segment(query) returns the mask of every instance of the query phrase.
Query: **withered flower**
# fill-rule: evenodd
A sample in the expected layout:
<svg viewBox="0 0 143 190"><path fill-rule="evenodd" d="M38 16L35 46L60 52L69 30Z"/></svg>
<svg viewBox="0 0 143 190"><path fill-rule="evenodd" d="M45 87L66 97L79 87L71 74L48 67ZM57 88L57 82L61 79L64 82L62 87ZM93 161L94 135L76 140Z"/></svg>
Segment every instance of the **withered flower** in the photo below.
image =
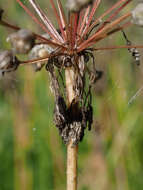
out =
<svg viewBox="0 0 143 190"><path fill-rule="evenodd" d="M132 25L132 16L136 23L142 12L141 8L137 6L135 10L128 12L121 16L118 14L133 0L119 0L111 7L100 16L97 18L94 16L102 0L68 0L67 5L68 3L69 11L68 18L66 18L64 10L60 0L57 0L57 7L53 0L49 0L51 4L60 29L57 30L44 12L39 6L35 0L29 0L29 2L37 13L41 20L34 15L31 10L23 4L21 0L16 0L31 18L41 27L48 37L33 33L26 29L21 29L2 20L0 23L5 26L15 30L16 32L10 35L8 39L12 46L14 53L29 53L30 60L20 62L20 64L26 64L30 63L34 65L36 71L41 70L44 64L46 65L46 70L50 73L51 79L51 86L55 96L55 114L57 118L66 116L65 122L60 126L56 120L55 122L59 130L64 142L68 143L71 139L74 145L79 143L82 139L85 129L87 125L91 126L92 122L88 115L92 118L91 93L91 88L93 84L99 80L102 75L102 71L97 71L93 51L114 49L121 48L127 48L139 65L140 59L140 55L136 47L142 48L143 46L134 46L128 38L124 31L128 27ZM71 70L74 72L73 87L72 86L74 96L72 102L68 105L64 114L59 112L60 110L59 97L62 97L62 100L66 102L66 98L67 92L62 90L60 80L65 88L64 76L63 78L62 74L64 70L66 74L66 70ZM122 32L127 44L121 46L103 47L98 47L97 43L117 32ZM76 105L78 108L77 117L72 113ZM89 80L87 85L85 79L87 76ZM90 60L92 64L88 65ZM88 89L85 87L88 86ZM89 115L88 113L91 110Z"/></svg>
<svg viewBox="0 0 143 190"><path fill-rule="evenodd" d="M34 21L42 29L44 33L48 34L49 38L19 28L6 22L1 19L0 23L5 26L11 28L17 32L9 36L9 40L11 43L15 53L29 53L30 60L17 62L15 57L9 52L0 55L0 69L5 72L10 69L14 70L19 65L36 64L37 70L40 70L44 64L51 78L51 88L54 94L55 98L54 121L64 142L67 146L67 189L75 190L77 185L76 180L76 174L77 163L76 165L77 147L78 143L83 140L84 132L87 127L90 131L93 120L93 113L91 88L102 76L102 71L98 71L95 64L94 52L100 50L108 50L122 48L128 49L138 65L140 61L140 55L137 48L143 48L143 45L136 46L132 44L125 33L125 29L132 25L132 16L135 23L142 25L142 20L139 21L142 15L142 10L139 6L133 11L129 11L121 16L119 13L133 0L119 0L98 17L95 16L98 8L101 3L101 0L68 0L67 4L68 8L67 18L62 5L61 0L57 0L55 5L55 0L49 0L53 10L59 29L56 29L48 17L40 7L35 0L28 0L37 14L37 16L20 0L16 0L19 4ZM99 47L98 43L101 41L118 32L122 32L124 38L127 43L119 46L103 47Z"/></svg>

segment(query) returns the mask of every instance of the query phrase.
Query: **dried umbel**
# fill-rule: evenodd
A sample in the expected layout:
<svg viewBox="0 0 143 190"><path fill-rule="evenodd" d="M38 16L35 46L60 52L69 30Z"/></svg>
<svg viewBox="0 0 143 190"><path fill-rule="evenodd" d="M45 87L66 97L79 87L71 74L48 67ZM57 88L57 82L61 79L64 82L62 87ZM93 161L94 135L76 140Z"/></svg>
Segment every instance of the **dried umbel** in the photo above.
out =
<svg viewBox="0 0 143 190"><path fill-rule="evenodd" d="M83 137L86 127L90 130L93 119L92 100L91 88L102 76L103 72L96 69L96 65L94 52L100 50L106 50L122 48L127 48L135 60L138 64L140 60L140 55L136 47L143 48L143 45L135 46L128 39L124 31L126 28L132 25L132 16L136 23L141 22L138 21L142 11L138 6L134 11L130 11L121 16L119 13L133 0L119 0L111 7L98 17L95 14L102 0L67 0L68 14L65 14L64 9L60 0L55 1L53 0L49 0L50 3L53 9L59 29L56 29L48 17L40 7L35 0L28 0L28 1L38 15L38 17L20 0L16 0L19 4L48 36L48 37L37 34L10 24L1 19L0 23L16 31L8 37L12 45L14 53L28 53L29 60L20 62L19 64L33 64L36 71L41 69L44 65L50 76L51 80L51 87L55 97L55 101L54 120L57 127L63 140L67 144L72 141L74 145L81 141ZM127 43L120 46L103 47L99 47L97 43L117 32L122 32ZM69 103L67 100L67 92L68 86L64 79L68 77L63 75L67 70L71 70L73 73L72 89L74 94L73 101ZM7 65L6 70L10 68L13 70L17 68L18 64L4 64ZM96 45L96 48L91 46ZM12 57L16 60L15 56ZM3 58L1 62L3 63Z"/></svg>
<svg viewBox="0 0 143 190"><path fill-rule="evenodd" d="M11 72L17 69L17 68L19 64L19 62L15 55L14 56L12 51L4 50L6 51L0 51L0 72L3 74L7 72Z"/></svg>
<svg viewBox="0 0 143 190"><path fill-rule="evenodd" d="M8 38L7 37L7 42L8 40L11 44L14 52L18 54L26 54L31 50L34 45L35 41L35 37L33 33L30 31L26 29L20 29L22 30L18 30L17 32L10 34Z"/></svg>
<svg viewBox="0 0 143 190"><path fill-rule="evenodd" d="M143 3L139 3L132 12L132 18L133 18L132 22L137 25L142 26L143 26Z"/></svg>

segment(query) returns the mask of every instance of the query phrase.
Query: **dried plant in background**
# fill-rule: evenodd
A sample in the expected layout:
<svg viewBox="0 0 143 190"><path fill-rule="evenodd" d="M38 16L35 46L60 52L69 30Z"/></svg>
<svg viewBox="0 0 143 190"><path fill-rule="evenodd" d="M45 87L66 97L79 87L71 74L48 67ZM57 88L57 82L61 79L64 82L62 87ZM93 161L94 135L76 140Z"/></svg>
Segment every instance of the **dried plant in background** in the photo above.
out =
<svg viewBox="0 0 143 190"><path fill-rule="evenodd" d="M65 144L67 144L67 190L77 190L77 154L78 144L83 138L85 129L88 128L90 131L93 120L92 96L91 91L92 86L102 77L102 71L97 70L94 56L94 52L100 50L106 50L122 48L127 48L139 66L140 59L140 55L137 48L143 48L143 46L134 46L128 38L124 31L128 27L132 26L132 15L133 17L133 22L138 19L134 11L128 12L120 17L119 13L133 0L120 0L97 18L95 14L102 0L87 1L87 0L67 1L68 13L68 17L65 16L65 12L60 0L56 0L57 6L53 0L49 0L51 6L52 6L59 28L55 28L49 18L39 6L35 0L28 0L39 17L36 17L32 11L27 7L20 0L16 0L19 4L33 20L36 23L43 29L44 35L40 35L30 31L27 29L22 29L7 22L2 19L3 10L0 10L0 24L16 31L6 39L11 43L12 50L5 50L0 52L0 69L2 74L15 70L20 66L31 64L34 66L35 71L40 71L44 65L46 70L49 74L51 79L51 89L55 97L54 121ZM98 47L96 44L115 33L121 31L127 44L121 46L103 47ZM15 54L28 54L29 59L26 61L18 60Z"/></svg>

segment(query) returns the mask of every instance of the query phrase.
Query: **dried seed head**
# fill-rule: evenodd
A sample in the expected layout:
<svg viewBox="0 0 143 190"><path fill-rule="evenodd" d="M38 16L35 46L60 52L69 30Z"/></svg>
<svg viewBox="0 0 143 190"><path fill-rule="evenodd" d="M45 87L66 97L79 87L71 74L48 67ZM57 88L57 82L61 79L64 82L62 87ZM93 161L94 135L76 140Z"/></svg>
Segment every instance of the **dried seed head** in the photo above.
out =
<svg viewBox="0 0 143 190"><path fill-rule="evenodd" d="M12 51L4 50L6 51L0 51L0 71L3 75L5 72L10 72L16 70L19 64L19 62L15 55L13 55Z"/></svg>
<svg viewBox="0 0 143 190"><path fill-rule="evenodd" d="M90 4L94 1L92 0L67 0L67 9L68 7L69 11L76 12L80 11L81 9L89 4Z"/></svg>
<svg viewBox="0 0 143 190"><path fill-rule="evenodd" d="M42 44L38 45L35 45L31 50L29 54L29 59L33 59L42 58L48 56L53 50L54 49L50 46L46 44ZM35 71L40 71L44 65L46 63L41 62L37 62L39 63L33 64L33 66ZM42 36L48 39L50 39L49 35L47 34L43 34Z"/></svg>
<svg viewBox="0 0 143 190"><path fill-rule="evenodd" d="M29 59L43 58L44 57L48 56L53 50L49 45L43 44L39 44L41 45L35 45L32 49L29 54ZM37 63L32 66L34 66L34 70L36 71L40 71L43 66L45 63L37 62L39 63Z"/></svg>
<svg viewBox="0 0 143 190"><path fill-rule="evenodd" d="M0 19L1 21L2 17L4 10L0 8Z"/></svg>
<svg viewBox="0 0 143 190"><path fill-rule="evenodd" d="M139 3L132 12L132 18L133 18L132 22L137 25L142 26L143 26L143 3Z"/></svg>
<svg viewBox="0 0 143 190"><path fill-rule="evenodd" d="M34 45L35 41L35 37L33 33L30 31L26 29L23 29L19 30L19 31L9 35L9 37L7 39L8 42L9 40L13 48L14 53L22 54L26 54L27 53L31 50Z"/></svg>

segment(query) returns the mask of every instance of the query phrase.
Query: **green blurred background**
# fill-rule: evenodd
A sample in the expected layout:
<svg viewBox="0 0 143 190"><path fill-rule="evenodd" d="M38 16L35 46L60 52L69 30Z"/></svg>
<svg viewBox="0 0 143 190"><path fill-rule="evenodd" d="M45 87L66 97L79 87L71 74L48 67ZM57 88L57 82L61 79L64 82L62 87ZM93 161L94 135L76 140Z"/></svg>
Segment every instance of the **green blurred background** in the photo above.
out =
<svg viewBox="0 0 143 190"><path fill-rule="evenodd" d="M104 71L104 76L95 86L92 92L94 97L93 103L94 111L94 122L91 133L87 131L83 141L79 146L78 169L78 190L143 190L143 88L143 66L142 55L140 67L136 66L132 58L126 49L121 50L103 51L95 53L97 68ZM34 73L31 66L22 66L19 70L0 79L0 190L61 190L66 189L66 148L59 137L58 132L53 123L53 117L54 99L49 89L49 80L47 72L44 69L40 72ZM20 7L15 0L0 0L0 7L5 10L4 19L18 25L23 28L28 28L35 32L42 33L40 29ZM133 26L125 31L134 44L143 44L143 29ZM125 44L122 34L118 33L98 45L103 46ZM0 27L0 49L9 48L9 44L5 40L7 35L13 31ZM53 12L48 0L39 0L40 4L45 10L56 25L56 20L54 20ZM102 2L97 14L101 13L118 0L111 0ZM132 3L125 11L134 7ZM139 53L143 54L142 49ZM66 1L62 1L64 5ZM26 4L28 2L23 0Z"/></svg>

